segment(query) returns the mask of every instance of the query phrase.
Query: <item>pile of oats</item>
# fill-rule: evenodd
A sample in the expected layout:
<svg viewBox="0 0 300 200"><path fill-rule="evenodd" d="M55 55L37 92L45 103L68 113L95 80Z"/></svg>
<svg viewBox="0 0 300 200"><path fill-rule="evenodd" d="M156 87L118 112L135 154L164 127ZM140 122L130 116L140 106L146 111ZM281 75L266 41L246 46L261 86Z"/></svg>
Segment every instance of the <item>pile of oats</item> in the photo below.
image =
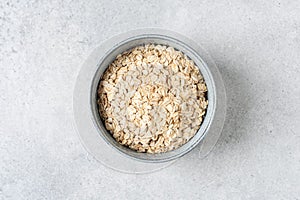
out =
<svg viewBox="0 0 300 200"><path fill-rule="evenodd" d="M98 93L98 102L100 115L105 124L106 128L119 143L139 152L155 153L166 152L180 147L192 138L200 127L202 121L208 104L206 97L207 88L203 78L194 62L181 52L167 46L148 44L149 45L139 46L135 48L118 55L105 72L99 84Z"/></svg>

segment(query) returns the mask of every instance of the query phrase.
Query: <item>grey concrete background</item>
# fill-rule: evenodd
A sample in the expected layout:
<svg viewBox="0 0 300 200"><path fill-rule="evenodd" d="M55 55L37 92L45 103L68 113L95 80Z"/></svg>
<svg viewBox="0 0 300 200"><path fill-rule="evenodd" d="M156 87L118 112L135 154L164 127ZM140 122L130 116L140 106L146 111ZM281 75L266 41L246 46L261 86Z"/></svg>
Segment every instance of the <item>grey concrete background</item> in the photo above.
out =
<svg viewBox="0 0 300 200"><path fill-rule="evenodd" d="M96 0L84 1L10 1L2 0L0 4L0 175L0 199L173 199L300 199L300 14L300 1L295 0L277 1L242 0L210 1L176 1L172 0L136 1L100 1ZM144 27L159 27L179 32L197 41L211 54L223 76L228 96L228 112L222 136L212 153L205 160L198 160L197 149L181 159L170 167L152 174L140 175L123 174L106 168L93 159L83 148L73 126L72 107L72 94L76 77L83 62L95 47L113 35L129 30Z"/></svg>

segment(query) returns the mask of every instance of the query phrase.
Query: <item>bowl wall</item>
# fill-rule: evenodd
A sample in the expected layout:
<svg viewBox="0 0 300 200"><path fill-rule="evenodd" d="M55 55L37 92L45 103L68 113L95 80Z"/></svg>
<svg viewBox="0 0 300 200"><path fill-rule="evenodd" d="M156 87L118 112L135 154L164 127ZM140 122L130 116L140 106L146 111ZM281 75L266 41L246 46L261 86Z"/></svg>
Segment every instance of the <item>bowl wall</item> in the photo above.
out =
<svg viewBox="0 0 300 200"><path fill-rule="evenodd" d="M90 106L94 124L102 138L113 148L123 154L137 160L145 162L166 162L175 159L184 155L193 149L204 137L211 123L214 116L216 103L216 97L215 84L211 73L208 66L202 59L200 55L190 45L185 42L183 42L178 34L176 38L167 34L152 33L146 34L132 35L128 34L128 37L122 41L112 45L109 51L107 51L105 55L99 58L98 68L91 83L90 96ZM198 67L206 83L208 91L207 96L209 104L204 118L200 128L192 139L182 146L174 150L168 152L156 154L140 153L133 150L118 143L106 129L99 115L97 101L97 88L102 75L107 68L109 64L113 62L117 55L125 51L137 46L150 43L171 46L187 55L191 59L193 60Z"/></svg>

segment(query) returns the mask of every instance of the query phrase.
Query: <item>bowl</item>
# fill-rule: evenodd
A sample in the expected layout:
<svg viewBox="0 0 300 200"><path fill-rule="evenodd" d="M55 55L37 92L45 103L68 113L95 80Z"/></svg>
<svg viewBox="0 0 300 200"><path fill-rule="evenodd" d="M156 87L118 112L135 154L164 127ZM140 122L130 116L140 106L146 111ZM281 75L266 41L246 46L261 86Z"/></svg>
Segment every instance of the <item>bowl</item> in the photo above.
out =
<svg viewBox="0 0 300 200"><path fill-rule="evenodd" d="M144 29L142 30L130 31L114 37L105 42L107 51L103 55L99 55L97 69L93 76L90 87L90 93L89 98L91 114L91 117L95 127L100 135L107 144L116 151L126 156L139 161L157 163L166 162L180 157L191 151L206 135L214 117L216 106L216 89L213 75L207 63L202 59L201 55L197 50L201 47L197 47L196 43L182 35L171 31L156 29ZM199 69L204 79L207 86L207 93L208 105L205 116L199 129L195 135L185 144L174 150L162 153L153 154L147 153L140 153L118 143L106 129L99 115L97 101L97 93L98 85L102 75L109 65L115 59L117 55L122 53L127 50L140 45L148 44L150 43L171 46L187 55L196 65Z"/></svg>

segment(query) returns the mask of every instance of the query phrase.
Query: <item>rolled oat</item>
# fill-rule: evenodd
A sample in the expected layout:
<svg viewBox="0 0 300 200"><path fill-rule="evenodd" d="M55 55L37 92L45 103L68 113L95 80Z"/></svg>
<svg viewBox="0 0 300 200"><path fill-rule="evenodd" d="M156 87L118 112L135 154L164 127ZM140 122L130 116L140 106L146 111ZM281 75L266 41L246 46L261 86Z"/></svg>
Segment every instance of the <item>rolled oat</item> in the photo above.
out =
<svg viewBox="0 0 300 200"><path fill-rule="evenodd" d="M208 104L206 97L207 88L203 78L197 66L187 56L171 47L160 45L149 44L136 47L117 56L115 60L111 63L103 75L98 87L98 97L99 113L107 129L119 143L139 152L156 153L165 152L178 148L190 140L195 134L200 127Z"/></svg>

